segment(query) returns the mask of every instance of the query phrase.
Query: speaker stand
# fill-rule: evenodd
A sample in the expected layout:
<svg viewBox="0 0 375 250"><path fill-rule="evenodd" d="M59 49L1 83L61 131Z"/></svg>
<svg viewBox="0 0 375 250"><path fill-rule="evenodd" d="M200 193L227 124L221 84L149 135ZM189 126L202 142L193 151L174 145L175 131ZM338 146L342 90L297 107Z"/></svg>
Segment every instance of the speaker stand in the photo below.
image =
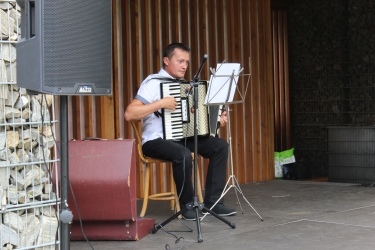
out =
<svg viewBox="0 0 375 250"><path fill-rule="evenodd" d="M60 170L60 180L61 190L60 188L61 198L60 225L60 240L61 250L70 250L70 232L69 228L70 226L68 221L64 221L61 219L63 214L70 214L71 212L68 206L68 192L69 182L68 159L68 100L67 96L60 96L60 131L61 135L60 142L61 157Z"/></svg>

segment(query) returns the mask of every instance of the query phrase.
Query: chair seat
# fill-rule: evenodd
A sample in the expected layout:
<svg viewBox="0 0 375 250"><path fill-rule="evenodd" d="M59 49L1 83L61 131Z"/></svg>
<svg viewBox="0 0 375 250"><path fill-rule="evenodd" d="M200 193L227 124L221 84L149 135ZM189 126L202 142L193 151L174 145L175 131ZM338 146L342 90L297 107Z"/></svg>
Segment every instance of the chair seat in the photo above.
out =
<svg viewBox="0 0 375 250"><path fill-rule="evenodd" d="M165 163L166 161L160 159L144 156L143 157L145 160L146 161L149 163ZM194 153L191 153L192 160L194 160Z"/></svg>

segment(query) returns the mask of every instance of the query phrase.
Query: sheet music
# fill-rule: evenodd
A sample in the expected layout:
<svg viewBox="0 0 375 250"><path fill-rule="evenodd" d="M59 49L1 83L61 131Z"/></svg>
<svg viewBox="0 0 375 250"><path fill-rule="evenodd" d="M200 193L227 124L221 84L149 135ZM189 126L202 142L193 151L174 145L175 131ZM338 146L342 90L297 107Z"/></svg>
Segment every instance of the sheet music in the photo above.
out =
<svg viewBox="0 0 375 250"><path fill-rule="evenodd" d="M238 81L240 68L240 63L221 63L217 64L216 73L210 77L210 82L209 87L204 104L221 104L234 101L233 100ZM233 82L232 79L232 74L234 73ZM229 92L229 97L228 95Z"/></svg>

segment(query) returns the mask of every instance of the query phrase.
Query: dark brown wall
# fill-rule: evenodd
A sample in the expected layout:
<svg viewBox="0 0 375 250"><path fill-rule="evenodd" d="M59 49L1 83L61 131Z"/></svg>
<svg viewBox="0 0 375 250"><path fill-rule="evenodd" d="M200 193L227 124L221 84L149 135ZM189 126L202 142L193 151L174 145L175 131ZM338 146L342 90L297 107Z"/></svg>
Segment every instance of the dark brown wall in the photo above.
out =
<svg viewBox="0 0 375 250"><path fill-rule="evenodd" d="M315 175L324 176L329 175L327 133L327 126L371 127L375 126L375 86L374 82L375 76L375 25L375 5L373 1L341 0L326 1L322 0L306 1L296 1L289 9L290 77L291 102L293 145L295 149L296 156L303 157L313 162Z"/></svg>

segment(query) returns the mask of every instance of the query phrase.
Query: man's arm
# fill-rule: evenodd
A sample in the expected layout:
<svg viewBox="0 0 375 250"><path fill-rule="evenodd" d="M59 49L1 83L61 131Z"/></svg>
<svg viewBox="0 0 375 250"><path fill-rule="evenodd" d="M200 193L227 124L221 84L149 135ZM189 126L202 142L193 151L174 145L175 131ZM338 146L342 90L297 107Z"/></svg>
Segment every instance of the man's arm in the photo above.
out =
<svg viewBox="0 0 375 250"><path fill-rule="evenodd" d="M128 121L136 120L140 120L146 116L160 109L165 108L169 109L174 110L176 109L177 103L175 100L175 98L171 96L168 96L156 101L149 104L145 104L139 100L135 99L128 105L124 114L125 120Z"/></svg>

